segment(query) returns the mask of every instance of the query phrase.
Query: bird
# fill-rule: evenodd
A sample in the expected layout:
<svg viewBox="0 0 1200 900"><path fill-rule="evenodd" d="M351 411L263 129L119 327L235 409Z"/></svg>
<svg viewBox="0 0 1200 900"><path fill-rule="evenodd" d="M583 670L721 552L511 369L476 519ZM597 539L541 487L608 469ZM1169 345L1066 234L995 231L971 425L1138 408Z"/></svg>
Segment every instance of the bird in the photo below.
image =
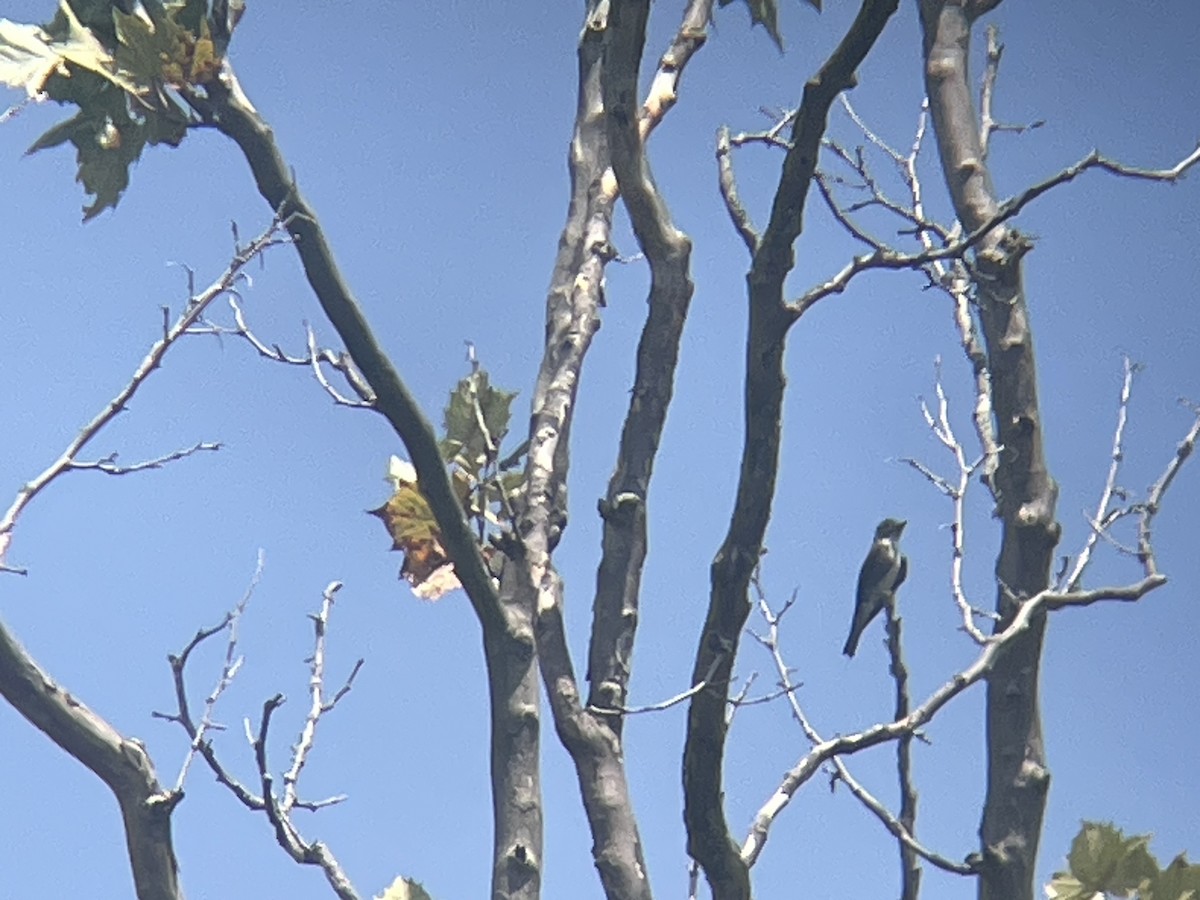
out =
<svg viewBox="0 0 1200 900"><path fill-rule="evenodd" d="M873 542L860 570L857 586L855 605L851 629L843 650L844 655L853 659L863 631L885 606L894 602L895 592L906 579L908 565L907 558L900 552L897 543L907 523L903 520L885 518L876 528Z"/></svg>

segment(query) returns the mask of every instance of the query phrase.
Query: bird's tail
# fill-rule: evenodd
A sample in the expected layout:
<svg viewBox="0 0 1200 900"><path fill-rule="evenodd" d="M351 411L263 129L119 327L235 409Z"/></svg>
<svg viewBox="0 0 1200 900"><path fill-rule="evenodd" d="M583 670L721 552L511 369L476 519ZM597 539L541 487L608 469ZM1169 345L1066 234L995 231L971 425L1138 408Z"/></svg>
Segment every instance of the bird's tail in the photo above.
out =
<svg viewBox="0 0 1200 900"><path fill-rule="evenodd" d="M852 627L851 631L847 639L842 652L846 657L853 658L856 652L861 634L861 630L856 627Z"/></svg>

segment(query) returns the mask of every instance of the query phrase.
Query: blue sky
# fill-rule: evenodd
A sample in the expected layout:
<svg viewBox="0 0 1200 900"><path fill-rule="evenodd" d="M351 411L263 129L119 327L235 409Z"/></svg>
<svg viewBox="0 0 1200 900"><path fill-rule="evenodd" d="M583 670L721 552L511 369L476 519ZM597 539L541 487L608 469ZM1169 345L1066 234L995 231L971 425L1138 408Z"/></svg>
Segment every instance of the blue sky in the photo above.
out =
<svg viewBox="0 0 1200 900"><path fill-rule="evenodd" d="M332 678L366 657L356 688L324 723L302 786L311 798L346 792L347 804L299 819L305 835L327 841L367 897L401 873L421 879L439 900L486 895L490 838L485 695L478 627L461 596L432 605L411 598L378 521L363 513L386 499L385 461L402 449L380 418L333 407L308 374L262 362L234 340L186 340L93 450L129 462L209 439L226 447L135 478L72 474L39 497L19 523L9 559L31 573L0 580L0 616L60 683L150 749L164 781L173 782L187 744L180 730L149 716L171 707L168 655L239 599L263 547L267 569L243 626L244 669L220 706L220 754L246 779L254 771L239 721L278 690L291 698L276 720L274 759L280 769L303 716L310 622L326 583L344 580L330 634ZM494 382L529 394L540 352L544 295L564 210L580 5L524 4L483 16L476 4L336 6L252 4L235 40L235 61L248 94L271 123L373 324L416 394L435 415L465 368L463 340L473 341ZM946 472L949 461L922 423L916 398L931 395L934 358L942 356L957 429L969 438L969 381L945 300L905 274L867 276L805 317L790 337L784 463L762 580L776 604L797 589L783 650L805 684L800 700L823 733L848 732L889 715L891 688L877 624L852 662L841 656L857 567L880 517L904 516L911 575L901 597L915 692L921 697L974 657L949 594L948 504L895 459L915 455ZM3 265L0 299L0 492L10 497L47 464L125 381L161 329L161 307L186 300L185 263L206 284L228 260L231 219L248 236L268 219L238 152L216 134L191 134L180 149L148 152L119 208L82 227L71 152L21 153L63 110L33 107L0 128ZM745 256L715 193L714 130L762 128L760 108L791 105L854 11L834 1L824 15L784 0L782 56L738 5L719 11L712 38L684 76L681 101L652 141L652 163L678 224L694 238L696 293L650 504L650 546L631 702L648 704L685 689L707 594L708 565L725 531L739 452ZM1026 264L1051 468L1061 487L1062 553L1079 548L1107 466L1123 353L1147 366L1137 382L1122 485L1140 491L1158 475L1191 420L1175 398L1200 400L1199 195L1195 177L1175 186L1132 184L1093 173L1041 200L1018 220L1038 241ZM1153 831L1159 858L1199 848L1200 775L1189 748L1200 726L1195 654L1200 474L1186 470L1157 523L1159 561L1172 582L1137 605L1101 606L1053 617L1042 676L1052 784L1041 860L1045 878L1057 867L1081 818L1113 819L1131 832ZM1088 7L1004 5L994 17L1007 47L997 103L1002 119L1048 123L1025 136L1000 135L991 156L998 189L1005 196L1098 148L1135 165L1168 166L1196 145L1200 12L1184 4L1170 16L1137 15L1109 0ZM0 707L1 899L131 895L117 808L103 786L6 707ZM571 524L559 553L576 664L582 672L600 527L593 512L611 468L644 310L645 264L611 265L604 324L585 368L574 435ZM761 898L888 896L897 885L894 842L845 791L809 783L776 825L754 877ZM267 825L195 768L174 819L184 887L192 898L330 896L317 871L296 867L275 845ZM983 783L982 691L973 690L940 715L915 753L923 841L952 858L974 851ZM631 719L626 752L651 875L660 896L682 896L686 878L679 767L685 709ZM779 703L739 712L725 771L729 818L738 836L807 744ZM905 3L864 68L852 101L878 132L907 147L922 97L915 4ZM573 772L545 719L546 897L600 898ZM333 342L290 251L281 247L255 272L245 309L259 334L299 351L306 320ZM840 268L854 248L812 204L791 284L796 293ZM989 606L996 531L979 490L968 521L968 589ZM752 148L736 158L744 199L763 223L780 157ZM881 798L894 802L894 752L885 747L851 759L851 770ZM678 21L678 4L655 4L649 51L659 53ZM1134 566L1103 551L1088 583L1136 579ZM961 880L926 868L926 899L966 897ZM3 15L22 22L49 19L49 0L8 0ZM736 668L771 684L770 659L749 640ZM198 700L220 669L216 646L190 672ZM931 156L922 167L933 208L946 210ZM831 132L851 145L862 141L839 113ZM625 255L637 250L623 219L616 237Z"/></svg>

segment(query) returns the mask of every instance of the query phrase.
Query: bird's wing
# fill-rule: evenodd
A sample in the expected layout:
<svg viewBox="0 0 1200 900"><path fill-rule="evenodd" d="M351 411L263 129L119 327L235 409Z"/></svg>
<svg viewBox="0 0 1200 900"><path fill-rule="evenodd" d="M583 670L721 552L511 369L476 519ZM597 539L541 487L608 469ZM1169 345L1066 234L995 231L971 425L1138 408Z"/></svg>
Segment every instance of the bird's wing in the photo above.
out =
<svg viewBox="0 0 1200 900"><path fill-rule="evenodd" d="M907 575L908 565L907 557L900 553L899 568L893 587L893 591L899 587L905 580Z"/></svg>
<svg viewBox="0 0 1200 900"><path fill-rule="evenodd" d="M864 592L875 588L880 585L892 570L894 561L887 549L879 544L873 544L862 566L859 576L856 595L858 602L862 603L865 598Z"/></svg>

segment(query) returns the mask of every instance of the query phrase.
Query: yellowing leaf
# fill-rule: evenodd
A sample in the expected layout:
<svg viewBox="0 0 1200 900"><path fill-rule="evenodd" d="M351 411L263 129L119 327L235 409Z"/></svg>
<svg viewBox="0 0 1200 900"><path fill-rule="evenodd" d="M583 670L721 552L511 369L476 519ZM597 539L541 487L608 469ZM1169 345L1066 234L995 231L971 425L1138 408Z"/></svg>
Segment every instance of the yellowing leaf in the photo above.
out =
<svg viewBox="0 0 1200 900"><path fill-rule="evenodd" d="M408 581L417 597L428 600L435 600L460 586L452 564L441 542L441 534L428 503L419 490L414 469L410 464L394 456L389 461L388 480L394 485L394 493L384 505L370 512L382 520L393 542L393 549L402 552L405 558L400 570L400 576Z"/></svg>
<svg viewBox="0 0 1200 900"><path fill-rule="evenodd" d="M39 26L0 20L0 81L14 88L24 89L31 97L41 93L52 74L67 74L66 62L95 74L134 94L140 89L133 83L117 74L113 57L92 32L81 24L65 0L61 0L60 9L67 26L65 37L53 37Z"/></svg>
<svg viewBox="0 0 1200 900"><path fill-rule="evenodd" d="M29 97L35 97L43 91L47 79L54 73L65 71L64 59L45 42L43 32L38 26L12 22L6 19L0 19L0 82L10 87L25 90Z"/></svg>

